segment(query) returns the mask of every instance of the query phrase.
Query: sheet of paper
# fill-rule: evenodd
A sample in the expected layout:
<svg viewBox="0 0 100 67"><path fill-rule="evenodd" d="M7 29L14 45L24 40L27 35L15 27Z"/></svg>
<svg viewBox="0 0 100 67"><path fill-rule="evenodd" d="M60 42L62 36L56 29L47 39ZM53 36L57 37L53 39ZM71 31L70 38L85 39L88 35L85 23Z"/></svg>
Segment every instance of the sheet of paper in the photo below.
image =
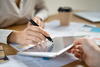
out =
<svg viewBox="0 0 100 67"><path fill-rule="evenodd" d="M33 57L23 56L18 56L18 55L15 57L14 58L19 61L23 62L26 66L30 67L34 67L32 66L37 67L60 67L66 64L68 64L78 59L73 56L74 55L68 54L62 54L62 55L55 58L49 59L44 59L40 57L41 58L37 57Z"/></svg>
<svg viewBox="0 0 100 67"><path fill-rule="evenodd" d="M0 67L60 67L66 64L73 62L74 61L78 59L73 56L74 55L68 54L62 54L64 55L58 56L58 57L47 60L40 57L34 57L24 56L14 55L8 56L10 60L8 60L10 61L2 64L0 64Z"/></svg>
<svg viewBox="0 0 100 67"><path fill-rule="evenodd" d="M9 56L9 61L5 63L1 63L0 66L1 67L29 67L27 66L22 62L18 60L15 59L14 56Z"/></svg>
<svg viewBox="0 0 100 67"><path fill-rule="evenodd" d="M89 32L88 31L88 36L86 37L93 38L97 45L100 46L100 33L95 33L91 32L93 33Z"/></svg>
<svg viewBox="0 0 100 67"><path fill-rule="evenodd" d="M60 26L60 21L59 20L56 20L52 21L48 23L46 23L45 28L46 31L50 33L50 35L55 37L62 36L76 36L75 33L80 32L84 31L83 30L84 25L86 25L86 24L74 22L71 22L69 26ZM88 24L87 23L87 25L88 25Z"/></svg>

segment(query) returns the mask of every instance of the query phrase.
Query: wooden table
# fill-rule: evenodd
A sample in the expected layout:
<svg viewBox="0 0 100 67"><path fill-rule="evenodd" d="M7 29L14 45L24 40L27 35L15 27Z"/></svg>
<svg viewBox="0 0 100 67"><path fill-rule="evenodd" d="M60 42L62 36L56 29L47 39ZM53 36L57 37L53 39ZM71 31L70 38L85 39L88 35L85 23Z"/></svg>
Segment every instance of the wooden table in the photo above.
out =
<svg viewBox="0 0 100 67"><path fill-rule="evenodd" d="M93 24L97 26L98 27L100 27L100 23L91 23L91 22L86 20L73 15L71 21L81 23L81 22L89 24ZM75 61L71 63L64 66L62 67L80 67L81 64L81 67L88 67L84 62L80 61ZM6 45L0 44L3 45L6 51L7 55L13 55L17 53L18 52L9 45ZM25 25L13 26L6 29L18 30L22 30L26 27L26 23ZM57 14L49 17L47 17L49 18L45 21L48 22L59 18L57 17L60 15Z"/></svg>

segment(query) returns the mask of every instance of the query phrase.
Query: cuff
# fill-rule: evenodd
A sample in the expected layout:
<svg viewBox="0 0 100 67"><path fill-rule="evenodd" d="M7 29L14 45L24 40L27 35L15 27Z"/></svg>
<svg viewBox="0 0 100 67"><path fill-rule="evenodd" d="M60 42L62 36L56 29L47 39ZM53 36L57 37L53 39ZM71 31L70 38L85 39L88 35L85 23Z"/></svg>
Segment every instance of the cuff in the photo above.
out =
<svg viewBox="0 0 100 67"><path fill-rule="evenodd" d="M0 43L8 44L7 43L8 36L12 33L12 30L8 30L0 29Z"/></svg>

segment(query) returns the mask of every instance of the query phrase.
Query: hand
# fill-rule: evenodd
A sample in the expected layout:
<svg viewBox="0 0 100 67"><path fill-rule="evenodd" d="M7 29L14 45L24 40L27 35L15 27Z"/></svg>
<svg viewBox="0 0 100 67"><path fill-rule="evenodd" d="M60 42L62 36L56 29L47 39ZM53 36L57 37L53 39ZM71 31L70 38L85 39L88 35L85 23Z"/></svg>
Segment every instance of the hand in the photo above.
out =
<svg viewBox="0 0 100 67"><path fill-rule="evenodd" d="M31 23L28 23L28 26L24 30L21 31L15 31L15 32L12 32L12 34L9 37L8 39L9 42L11 42L11 43L17 43L23 45L33 44L33 45L40 45L41 42L45 40L45 37L43 35L45 35L45 36L49 36L48 33L44 31L41 27L34 26ZM43 34L43 35L42 35Z"/></svg>
<svg viewBox="0 0 100 67"><path fill-rule="evenodd" d="M83 39L79 39L74 42L75 46L69 51L72 53L78 58L84 61L85 61L86 64L91 67L100 67L100 62L99 64L100 60L99 61L100 57L100 49L93 40L94 39L85 38L81 38Z"/></svg>
<svg viewBox="0 0 100 67"><path fill-rule="evenodd" d="M41 19L42 18L36 17L34 17L33 20L42 28L44 28L45 24L44 23Z"/></svg>

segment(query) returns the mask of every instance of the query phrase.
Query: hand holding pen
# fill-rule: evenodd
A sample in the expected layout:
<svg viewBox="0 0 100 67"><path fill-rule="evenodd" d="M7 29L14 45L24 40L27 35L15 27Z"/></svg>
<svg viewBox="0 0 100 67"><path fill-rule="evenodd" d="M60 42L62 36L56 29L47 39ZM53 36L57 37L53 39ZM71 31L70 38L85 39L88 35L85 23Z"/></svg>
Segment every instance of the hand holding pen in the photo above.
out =
<svg viewBox="0 0 100 67"><path fill-rule="evenodd" d="M45 36L47 35L42 34L43 36L51 42L52 42L51 47L50 45L48 51L50 52L52 50L53 46L53 41L51 37L49 36ZM32 25L39 27L39 25L32 19L28 19L28 21L30 21ZM40 29L42 29L41 27ZM44 45L43 44L43 46L44 46Z"/></svg>
<svg viewBox="0 0 100 67"><path fill-rule="evenodd" d="M28 21L30 21L32 25L39 27L40 26L36 23L37 22L33 20L35 19L28 19ZM44 37L48 39L49 41L53 42L52 38L50 36L46 36L44 34L41 35L44 35ZM40 29L44 30L41 28L40 28ZM49 35L49 34L48 33L48 35Z"/></svg>
<svg viewBox="0 0 100 67"><path fill-rule="evenodd" d="M31 44L31 45L39 45L42 46L39 43L41 43L41 42L46 40L46 37L50 37L49 34L47 32L43 30L43 28L37 26L32 25L31 22L28 21L29 23L28 23L27 27L23 30L22 31L14 31L10 34L10 36L8 37L9 40L8 42L10 42L10 43L17 43L21 45L30 45ZM34 21L38 21L36 19L33 19ZM45 37L45 36L47 36Z"/></svg>
<svg viewBox="0 0 100 67"><path fill-rule="evenodd" d="M45 25L43 21L38 17L35 17L31 19L34 20L34 21L39 27L44 28Z"/></svg>

